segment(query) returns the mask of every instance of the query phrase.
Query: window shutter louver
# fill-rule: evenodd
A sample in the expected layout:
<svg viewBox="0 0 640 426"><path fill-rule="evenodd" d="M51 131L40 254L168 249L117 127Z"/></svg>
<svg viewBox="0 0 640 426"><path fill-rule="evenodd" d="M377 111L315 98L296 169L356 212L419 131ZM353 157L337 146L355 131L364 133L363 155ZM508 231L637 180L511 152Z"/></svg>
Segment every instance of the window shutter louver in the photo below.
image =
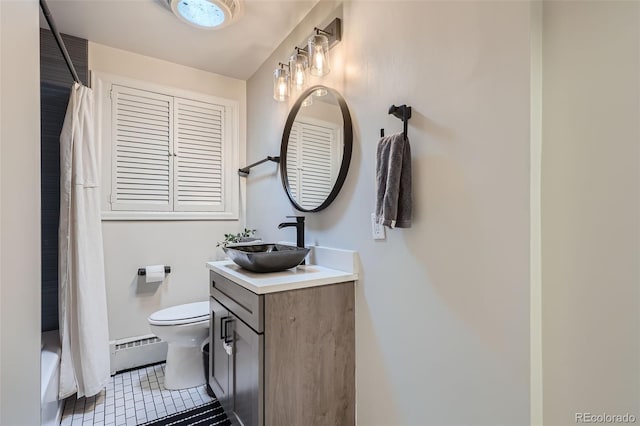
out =
<svg viewBox="0 0 640 426"><path fill-rule="evenodd" d="M329 127L313 123L301 122L298 129L299 175L298 201L302 207L311 209L319 206L328 196L333 186L335 172L332 157L332 151L335 140L335 130Z"/></svg>
<svg viewBox="0 0 640 426"><path fill-rule="evenodd" d="M113 210L136 211L168 211L172 209L173 189L171 185L172 163L170 158L173 142L172 116L173 98L155 93L121 86L113 85L111 94L112 98L112 133L113 137L112 172L112 192L111 201Z"/></svg>
<svg viewBox="0 0 640 426"><path fill-rule="evenodd" d="M224 173L223 167L225 130L225 106L179 98L175 98L174 106L175 110L174 122L175 128L175 150L174 211L224 211Z"/></svg>
<svg viewBox="0 0 640 426"><path fill-rule="evenodd" d="M299 123L294 122L291 129L287 145L286 160L289 188L291 195L294 199L299 199L297 198L299 183L299 174L298 170L299 166L298 158L299 154L298 152L299 144L298 140L300 127Z"/></svg>
<svg viewBox="0 0 640 426"><path fill-rule="evenodd" d="M240 211L240 199L238 170L242 143L239 126L241 116L238 101L202 93L125 78L96 71L91 78L96 92L96 132L100 141L102 157L102 187L111 189L103 192L101 203L103 220L238 220Z"/></svg>

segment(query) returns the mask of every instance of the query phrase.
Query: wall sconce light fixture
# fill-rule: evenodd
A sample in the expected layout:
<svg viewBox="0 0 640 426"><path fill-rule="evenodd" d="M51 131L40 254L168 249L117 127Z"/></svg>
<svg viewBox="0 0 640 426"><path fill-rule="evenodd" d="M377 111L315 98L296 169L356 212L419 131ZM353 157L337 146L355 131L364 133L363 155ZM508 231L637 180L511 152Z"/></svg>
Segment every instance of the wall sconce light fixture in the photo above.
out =
<svg viewBox="0 0 640 426"><path fill-rule="evenodd" d="M327 35L321 34L321 30L316 28L313 30L317 31L317 34L312 36L308 39L308 50L310 54L310 61L311 65L310 69L310 73L315 76L324 76L330 72L329 53L329 45Z"/></svg>
<svg viewBox="0 0 640 426"><path fill-rule="evenodd" d="M313 96L307 96L303 101L301 105L303 107L307 107L312 105L313 103Z"/></svg>
<svg viewBox="0 0 640 426"><path fill-rule="evenodd" d="M274 72L274 100L282 102L287 101L292 87L297 91L301 91L307 86L309 73L315 76L326 76L330 71L329 50L341 40L342 31L340 18L335 18L325 29L314 28L315 34L308 38L306 48L295 47L295 52L290 58L287 64L279 63L278 67ZM327 91L320 89L313 94L317 96L325 96ZM311 105L311 99L305 106Z"/></svg>
<svg viewBox="0 0 640 426"><path fill-rule="evenodd" d="M289 66L292 76L291 76L293 88L299 91L303 90L307 85L309 68L307 51L296 47L296 52L289 58Z"/></svg>
<svg viewBox="0 0 640 426"><path fill-rule="evenodd" d="M321 97L327 95L328 92L326 88L322 87L313 92L313 95L317 97Z"/></svg>
<svg viewBox="0 0 640 426"><path fill-rule="evenodd" d="M273 87L274 91L273 96L276 101L283 102L288 100L290 89L290 81L289 70L284 68L285 66L290 67L289 66L279 62L279 67L274 72L274 85Z"/></svg>

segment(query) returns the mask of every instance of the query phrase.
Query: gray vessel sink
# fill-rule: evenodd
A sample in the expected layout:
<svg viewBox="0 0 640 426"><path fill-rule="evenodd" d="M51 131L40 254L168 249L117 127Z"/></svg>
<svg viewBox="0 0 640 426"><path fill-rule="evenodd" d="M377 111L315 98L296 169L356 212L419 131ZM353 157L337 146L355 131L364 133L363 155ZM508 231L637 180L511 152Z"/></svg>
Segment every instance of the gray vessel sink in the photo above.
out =
<svg viewBox="0 0 640 426"><path fill-rule="evenodd" d="M300 264L311 249L279 244L252 244L250 245L235 245L232 247L223 247L223 249L233 262L245 269L250 271L259 273L276 272L292 268Z"/></svg>

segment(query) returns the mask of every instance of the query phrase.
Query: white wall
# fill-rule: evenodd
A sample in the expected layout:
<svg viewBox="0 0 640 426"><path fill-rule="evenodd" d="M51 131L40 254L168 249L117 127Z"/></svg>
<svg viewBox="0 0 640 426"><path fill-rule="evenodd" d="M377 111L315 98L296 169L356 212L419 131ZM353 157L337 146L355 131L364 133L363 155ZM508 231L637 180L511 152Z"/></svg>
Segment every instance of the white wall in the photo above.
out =
<svg viewBox="0 0 640 426"><path fill-rule="evenodd" d="M544 3L542 199L542 234L544 409L544 424L548 426L574 424L576 412L619 414L631 413L640 419L640 141L640 3L619 1L597 2L554 2Z"/></svg>
<svg viewBox="0 0 640 426"><path fill-rule="evenodd" d="M240 221L103 221L104 243L109 319L110 339L117 339L148 334L147 316L158 309L182 303L208 300L208 272L204 265L206 261L215 260L218 253L216 242L224 239L224 233L237 232L244 226L244 197L241 196ZM89 42L89 67L91 71L97 71L234 100L239 101L240 123L240 161L244 167L246 131L246 82ZM138 285L137 268L145 265L158 263L170 265L173 271L161 285L145 285L143 279Z"/></svg>
<svg viewBox="0 0 640 426"><path fill-rule="evenodd" d="M306 39L313 27L330 21L336 14L344 17L344 40L332 50L333 70L327 81L344 94L354 120L354 154L346 184L334 203L323 212L307 215L308 243L359 250L362 272L357 287L356 323L357 377L357 416L359 425L524 425L529 423L529 273L530 5L526 2L346 2L342 7L322 1L248 82L248 161L277 153L289 105L275 103L271 97L271 76L278 62L286 59L295 45ZM388 134L402 129L402 123L386 113L392 103L413 105L409 134L412 146L415 220L411 230L388 230L386 242L372 241L369 216L374 207L375 150L381 126ZM274 168L264 165L248 177L247 223L271 239L293 238L292 231L275 229L287 214L293 214Z"/></svg>
<svg viewBox="0 0 640 426"><path fill-rule="evenodd" d="M40 300L41 296L40 245L40 165L39 16L39 6L36 0L4 1L0 2L0 231L1 238L0 249L0 424L15 426L40 424L40 348Z"/></svg>

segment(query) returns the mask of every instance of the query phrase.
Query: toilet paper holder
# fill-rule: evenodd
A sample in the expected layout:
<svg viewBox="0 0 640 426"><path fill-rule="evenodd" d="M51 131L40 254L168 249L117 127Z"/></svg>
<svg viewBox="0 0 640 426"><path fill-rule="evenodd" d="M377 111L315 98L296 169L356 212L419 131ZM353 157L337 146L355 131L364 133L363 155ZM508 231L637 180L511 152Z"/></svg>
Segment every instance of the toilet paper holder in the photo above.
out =
<svg viewBox="0 0 640 426"><path fill-rule="evenodd" d="M144 268L139 268L137 274L137 275L141 276L145 276L146 274L146 269ZM171 267L169 266L165 266L164 269L165 274L170 273L171 271Z"/></svg>

